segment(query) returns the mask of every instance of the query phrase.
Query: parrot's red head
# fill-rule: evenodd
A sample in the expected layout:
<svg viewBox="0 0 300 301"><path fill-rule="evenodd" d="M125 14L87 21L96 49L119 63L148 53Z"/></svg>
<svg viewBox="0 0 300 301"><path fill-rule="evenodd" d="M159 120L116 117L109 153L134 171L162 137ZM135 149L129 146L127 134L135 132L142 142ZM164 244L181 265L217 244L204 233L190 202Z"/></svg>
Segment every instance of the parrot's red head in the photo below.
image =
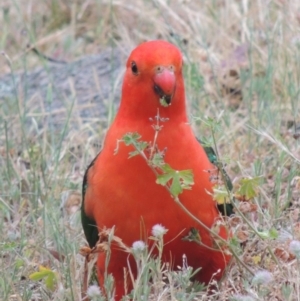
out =
<svg viewBox="0 0 300 301"><path fill-rule="evenodd" d="M172 115L185 114L185 104L184 85L182 75L182 57L181 53L177 47L170 43L162 40L157 40L143 43L133 50L127 61L126 67L126 71L123 84L121 105L120 110L123 114L143 117L153 117L157 112L158 107L160 112L164 112L167 116Z"/></svg>

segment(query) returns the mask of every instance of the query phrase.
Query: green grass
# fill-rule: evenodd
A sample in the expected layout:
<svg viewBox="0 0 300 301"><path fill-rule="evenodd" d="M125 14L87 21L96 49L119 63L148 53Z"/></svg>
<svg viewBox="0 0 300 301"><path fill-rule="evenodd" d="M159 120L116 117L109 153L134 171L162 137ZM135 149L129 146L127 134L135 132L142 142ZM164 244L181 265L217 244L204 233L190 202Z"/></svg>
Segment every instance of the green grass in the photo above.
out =
<svg viewBox="0 0 300 301"><path fill-rule="evenodd" d="M16 0L0 3L0 49L5 54L0 56L0 72L17 74L18 70L29 71L40 64L47 68L47 62L26 48L28 44L47 56L63 61L71 61L85 55L98 53L109 47L119 47L126 56L133 47L143 40L163 38L178 45L184 55L186 92L194 129L199 137L211 137L211 130L203 121L208 116L222 125L215 134L221 161L226 162L226 169L234 183L234 192L238 191L242 178L263 177L251 202L256 210L238 216L239 223L233 226L235 241L234 248L239 257L256 276L254 277L235 260L214 295L214 300L276 300L298 300L300 288L299 263L290 246L290 240L300 241L299 212L300 181L299 162L299 140L293 138L295 125L288 129L288 124L299 124L300 109L299 94L299 6L297 2L271 1L268 5L263 1L181 1L137 1L133 3L112 1L94 1L78 0L70 4L63 0L31 1ZM46 98L38 103L35 98L26 96L26 86L23 91L15 90L11 97L0 98L0 267L0 300L80 300L85 258L79 255L79 248L85 244L79 215L81 182L85 168L99 150L99 144L114 113L115 106L108 104L107 116L84 123L79 117L76 95L65 101L63 122L59 132L50 121L42 128L35 125L45 118L39 103L52 103L54 90L49 86ZM49 289L44 281L29 280L29 276L38 271L41 265L55 272L59 284ZM162 274L178 283L177 276L148 259L149 270L145 272L141 281L147 279L156 265ZM170 286L161 300L174 299L174 287ZM246 45L242 59L233 51L241 45ZM273 277L268 283L268 276L256 273L266 269ZM206 290L197 294L200 300L208 300ZM156 293L166 289L153 284L152 288ZM141 285L136 291L139 297L146 285ZM191 284L183 284L182 300L188 300L183 287ZM35 116L26 122L26 116Z"/></svg>

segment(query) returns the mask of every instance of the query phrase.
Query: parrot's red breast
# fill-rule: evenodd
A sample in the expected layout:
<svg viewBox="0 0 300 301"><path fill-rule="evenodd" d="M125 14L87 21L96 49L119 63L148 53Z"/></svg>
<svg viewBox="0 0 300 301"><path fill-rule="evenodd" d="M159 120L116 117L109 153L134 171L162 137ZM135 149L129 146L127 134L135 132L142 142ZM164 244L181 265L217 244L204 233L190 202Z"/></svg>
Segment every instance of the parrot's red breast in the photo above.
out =
<svg viewBox="0 0 300 301"><path fill-rule="evenodd" d="M95 223L97 231L115 226L115 235L121 238L128 246L144 237L141 233L141 223L146 235L151 235L152 226L162 224L168 231L164 237L165 244L163 256L164 261L171 262L174 267L181 266L183 253L187 256L187 263L194 268L203 267L196 276L196 280L207 283L216 272L215 278L219 280L230 258L222 252L209 249L192 242L182 240L193 227L199 232L203 244L214 248L211 235L181 209L175 202L166 188L156 183L156 176L141 156L136 156L129 159L129 152L133 150L120 142L116 153L117 142L126 134L136 132L140 134L143 141L153 141L155 132L152 126L158 111L161 118L167 119L160 123L163 127L157 137L157 145L160 150L166 149L164 161L176 170L192 169L194 176L194 184L191 190L184 190L179 197L184 206L210 228L220 215L211 194L213 184L210 179L209 171L216 168L210 162L203 148L194 135L187 118L184 85L182 73L182 55L176 46L164 41L152 41L143 43L133 50L127 62L123 84L120 108L113 123L107 132L102 149L87 171L84 184L83 225L89 243L94 244L97 234L89 231L87 223ZM116 247L112 249L108 272L115 276L117 298L121 298L123 293L123 267L126 267L128 254ZM103 283L105 254L99 254L97 266L100 283ZM221 230L221 236L226 239L228 232ZM162 98L165 103L161 103Z"/></svg>

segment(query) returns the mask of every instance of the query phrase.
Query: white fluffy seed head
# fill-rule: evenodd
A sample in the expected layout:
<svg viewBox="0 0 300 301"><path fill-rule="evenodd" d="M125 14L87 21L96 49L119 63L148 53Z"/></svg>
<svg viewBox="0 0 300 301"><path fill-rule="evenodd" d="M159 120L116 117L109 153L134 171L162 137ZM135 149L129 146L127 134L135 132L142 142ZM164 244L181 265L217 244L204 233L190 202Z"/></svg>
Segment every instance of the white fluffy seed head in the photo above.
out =
<svg viewBox="0 0 300 301"><path fill-rule="evenodd" d="M163 226L161 224L157 224L152 227L152 235L157 238L159 238L166 234L168 230Z"/></svg>
<svg viewBox="0 0 300 301"><path fill-rule="evenodd" d="M146 248L146 244L143 241L139 240L140 241L135 241L132 245L132 247L133 251L137 252L141 252Z"/></svg>
<svg viewBox="0 0 300 301"><path fill-rule="evenodd" d="M87 292L87 296L92 299L97 297L101 296L101 291L98 285L92 285L88 287Z"/></svg>
<svg viewBox="0 0 300 301"><path fill-rule="evenodd" d="M270 272L266 270L261 270L263 271L258 271L254 276L252 280L252 284L260 285L261 284L267 284L272 281L273 277L273 276Z"/></svg>
<svg viewBox="0 0 300 301"><path fill-rule="evenodd" d="M296 240L292 240L289 245L289 251L298 258L300 258L300 241Z"/></svg>

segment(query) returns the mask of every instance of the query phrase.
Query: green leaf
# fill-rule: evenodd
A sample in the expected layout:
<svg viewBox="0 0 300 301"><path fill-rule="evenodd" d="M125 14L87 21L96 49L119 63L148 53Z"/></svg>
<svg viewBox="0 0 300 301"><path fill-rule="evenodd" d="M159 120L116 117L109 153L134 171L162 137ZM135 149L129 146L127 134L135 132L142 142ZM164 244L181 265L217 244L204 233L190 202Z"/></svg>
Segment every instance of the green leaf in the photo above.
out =
<svg viewBox="0 0 300 301"><path fill-rule="evenodd" d="M39 272L35 272L29 275L29 277L31 280L38 281L43 279L47 277L48 276L48 272L46 271L41 271Z"/></svg>
<svg viewBox="0 0 300 301"><path fill-rule="evenodd" d="M56 276L55 272L50 269L40 266L38 272L35 272L29 275L29 278L32 280L37 281L44 280L45 284L48 289L53 290L55 289L56 281Z"/></svg>
<svg viewBox="0 0 300 301"><path fill-rule="evenodd" d="M140 154L140 152L144 151L144 150L148 145L148 143L144 141L138 141L141 137L142 136L137 133L126 133L128 134L124 135L121 141L123 141L126 146L133 145L135 149L134 151L130 152L129 153L129 158L131 158L135 156ZM118 150L118 144L117 147L115 151L116 154Z"/></svg>
<svg viewBox="0 0 300 301"><path fill-rule="evenodd" d="M171 192L173 196L177 197L181 192L182 194L183 189L191 189L191 185L195 184L194 183L192 170L188 170L178 171L171 168L169 164L164 164L161 168L164 173L157 176L156 184L157 183L164 186L166 186L169 182L170 186L170 192Z"/></svg>
<svg viewBox="0 0 300 301"><path fill-rule="evenodd" d="M3 250L12 250L17 247L17 243L15 242L2 242L1 244L1 248L3 248Z"/></svg>
<svg viewBox="0 0 300 301"><path fill-rule="evenodd" d="M184 184L188 186L193 185L194 183L193 173L192 170L181 170L183 171L179 171L180 176L182 179Z"/></svg>
<svg viewBox="0 0 300 301"><path fill-rule="evenodd" d="M134 144L141 138L141 134L140 136L139 134L135 132L136 133L128 133L123 136L122 140L126 146L128 146L132 144Z"/></svg>
<svg viewBox="0 0 300 301"><path fill-rule="evenodd" d="M230 197L227 190L224 185L220 186L214 186L213 189L213 199L219 204L217 205L222 205L228 203L230 203Z"/></svg>
<svg viewBox="0 0 300 301"><path fill-rule="evenodd" d="M272 239L277 239L279 235L278 231L274 228L271 228L269 232L271 240Z"/></svg>
<svg viewBox="0 0 300 301"><path fill-rule="evenodd" d="M54 272L50 273L49 273L48 277L46 277L45 282L46 287L52 291L55 289L56 280L56 276Z"/></svg>
<svg viewBox="0 0 300 301"><path fill-rule="evenodd" d="M175 173L173 175L172 183L170 187L170 192L171 190L172 195L177 196L181 193L182 193L183 190L181 185L179 171L175 171Z"/></svg>
<svg viewBox="0 0 300 301"><path fill-rule="evenodd" d="M198 229L194 228L191 228L189 232L186 236L182 238L182 240L187 241L201 242L201 237Z"/></svg>
<svg viewBox="0 0 300 301"><path fill-rule="evenodd" d="M129 157L127 158L131 158L135 156L139 155L139 151L135 150L136 151L129 152Z"/></svg>
<svg viewBox="0 0 300 301"><path fill-rule="evenodd" d="M266 239L277 239L279 234L278 235L278 231L274 228L269 229L271 230L265 231L258 231L259 234L261 238Z"/></svg>
<svg viewBox="0 0 300 301"><path fill-rule="evenodd" d="M237 192L240 195L245 197L245 199L249 200L257 196L258 192L257 191L262 179L260 175L259 177L249 178L245 178L240 181L241 185Z"/></svg>
<svg viewBox="0 0 300 301"><path fill-rule="evenodd" d="M156 183L164 186L168 183L168 180L169 182L172 178L173 177L172 174L168 173L163 174L159 175L157 177Z"/></svg>
<svg viewBox="0 0 300 301"><path fill-rule="evenodd" d="M240 249L240 243L238 239L236 239L238 238L233 236L229 241L230 246L235 249L236 248Z"/></svg>
<svg viewBox="0 0 300 301"><path fill-rule="evenodd" d="M267 231L258 231L259 236L263 239L265 239L269 238L269 232Z"/></svg>
<svg viewBox="0 0 300 301"><path fill-rule="evenodd" d="M158 167L161 168L163 164L164 165L165 163L164 162L162 153L158 152L159 153L154 153L152 160L151 158L151 163L154 167Z"/></svg>
<svg viewBox="0 0 300 301"><path fill-rule="evenodd" d="M164 171L162 172L169 173L173 173L175 170L172 168L171 167L169 164L166 163L160 168Z"/></svg>
<svg viewBox="0 0 300 301"><path fill-rule="evenodd" d="M138 149L141 151L145 150L148 145L148 143L144 141L141 141L137 143Z"/></svg>

